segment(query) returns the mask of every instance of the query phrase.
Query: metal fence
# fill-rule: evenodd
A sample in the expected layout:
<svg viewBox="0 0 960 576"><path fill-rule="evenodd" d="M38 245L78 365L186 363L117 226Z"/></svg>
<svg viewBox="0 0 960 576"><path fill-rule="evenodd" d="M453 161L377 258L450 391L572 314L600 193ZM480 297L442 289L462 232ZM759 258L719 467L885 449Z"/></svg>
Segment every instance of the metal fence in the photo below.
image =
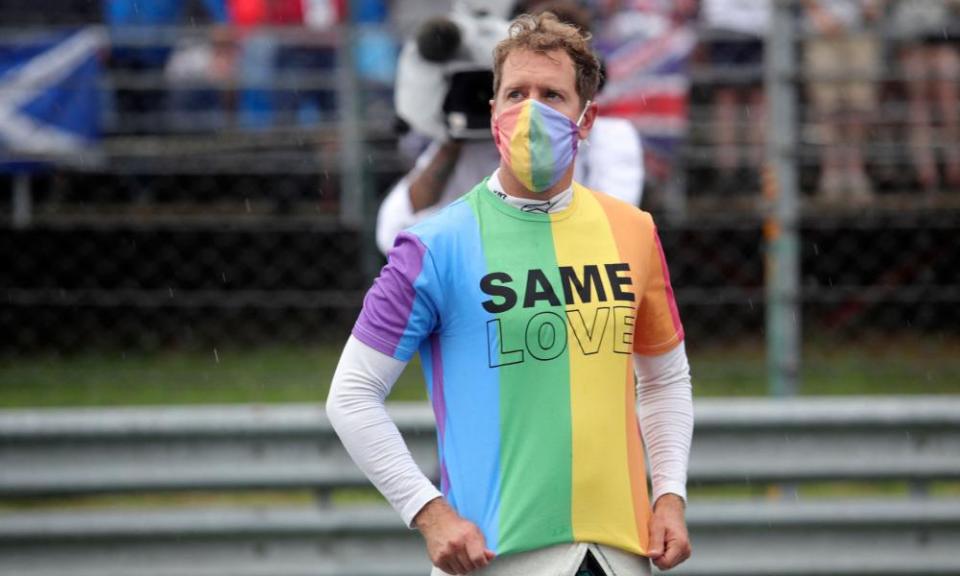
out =
<svg viewBox="0 0 960 576"><path fill-rule="evenodd" d="M368 485L365 477L351 462L320 409L314 404L272 406L228 406L0 411L0 496L34 504L0 515L0 573L39 575L58 574L190 575L425 574L430 567L420 538L391 510L367 497L345 498L347 488ZM960 401L954 397L867 397L836 399L718 399L698 401L689 482L693 491L714 487L714 496L693 492L688 515L695 556L675 573L695 575L756 575L831 574L836 575L955 574L960 567L955 545L960 527L960 499L937 488L960 477ZM434 479L438 474L432 410L426 403L390 406L391 413L421 468ZM251 489L289 495L286 500L252 499ZM189 495L159 507L158 490ZM824 497L823 481L845 487ZM70 496L86 496L83 506L69 505Z"/></svg>
<svg viewBox="0 0 960 576"><path fill-rule="evenodd" d="M271 77L184 83L164 67L144 68L116 59L106 61L101 82L103 138L97 160L0 173L0 295L0 352L9 362L47 352L113 348L143 350L217 345L341 341L357 312L365 289L382 261L371 239L378 198L411 164L397 147L389 84L363 77L356 65L363 30L341 27L320 32L301 29L272 29L241 39L214 28L159 29L150 37L105 36L113 48L159 44L170 48L199 45L252 58L266 45L279 63ZM950 108L934 106L950 79L929 78L922 96L914 89L920 74L906 54L925 42L880 24L867 30L878 47L877 64L858 78L872 93L861 136L823 128L843 117L826 118L813 102L813 83L839 86L851 79L804 66L811 38L798 5L778 2L765 45L765 63L721 66L709 54L726 35L698 24L701 42L690 58L689 128L670 178L649 182L643 205L657 218L692 353L711 359L741 352L743 358L768 354L774 391L796 391L798 375L845 378L834 361L842 352L872 377L896 379L919 390L931 382L960 384L960 317L960 186L950 180L959 143ZM821 190L827 162L850 151L860 151L870 195L859 181ZM725 88L762 88L767 110L758 120L755 104L739 102L726 117L717 112ZM274 102L268 118L253 116L239 102L266 95ZM9 29L0 35L7 46L28 33ZM920 98L931 99L932 116L917 114ZM726 170L731 150L740 158L737 169ZM698 377L716 377L709 361ZM766 135L750 132L759 121L767 126ZM942 33L950 39L957 29L947 22ZM720 128L731 122L734 141ZM765 378L762 368L743 376ZM938 178L929 180L930 157ZM938 48L957 51L948 41Z"/></svg>

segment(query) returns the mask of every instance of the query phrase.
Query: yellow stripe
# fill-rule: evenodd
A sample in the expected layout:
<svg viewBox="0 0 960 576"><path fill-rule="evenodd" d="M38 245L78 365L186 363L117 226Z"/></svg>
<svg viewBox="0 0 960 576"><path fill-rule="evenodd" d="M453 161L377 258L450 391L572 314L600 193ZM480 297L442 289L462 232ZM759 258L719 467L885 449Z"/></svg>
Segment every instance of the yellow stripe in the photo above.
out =
<svg viewBox="0 0 960 576"><path fill-rule="evenodd" d="M533 190L533 180L529 140L532 104L528 101L523 107L511 134L510 150L511 158L511 167L515 175L528 190Z"/></svg>
<svg viewBox="0 0 960 576"><path fill-rule="evenodd" d="M615 312L613 306L632 306L630 302L597 301L595 296L590 303L581 303L575 294L575 302L567 306L568 318L571 392L572 444L572 523L575 540L610 544L639 553L642 546L639 539L629 464L626 417L633 410L625 410L626 386L633 386L632 375L625 368L632 358L630 354L611 354L615 333L615 318L622 315ZM574 218L553 221L554 241L559 266L572 266L579 276L585 265L598 265L607 299L611 298L611 287L602 265L621 261L614 237L604 211L591 192L577 186L579 208ZM595 331L603 328L600 353L584 355L580 343L600 336Z"/></svg>

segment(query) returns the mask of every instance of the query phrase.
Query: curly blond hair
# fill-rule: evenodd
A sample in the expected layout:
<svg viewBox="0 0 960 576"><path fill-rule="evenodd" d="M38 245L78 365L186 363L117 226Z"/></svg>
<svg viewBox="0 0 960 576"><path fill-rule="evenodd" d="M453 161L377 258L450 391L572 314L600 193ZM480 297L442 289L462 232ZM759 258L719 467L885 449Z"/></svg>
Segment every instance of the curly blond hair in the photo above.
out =
<svg viewBox="0 0 960 576"><path fill-rule="evenodd" d="M499 43L494 50L494 95L498 94L501 82L503 64L510 53L517 50L527 50L542 54L557 50L564 50L574 63L577 93L582 103L593 99L597 93L600 77L600 63L590 48L589 42L591 37L588 32L582 32L575 27L561 22L552 12L544 12L536 15L525 14L516 18L510 25L508 37Z"/></svg>

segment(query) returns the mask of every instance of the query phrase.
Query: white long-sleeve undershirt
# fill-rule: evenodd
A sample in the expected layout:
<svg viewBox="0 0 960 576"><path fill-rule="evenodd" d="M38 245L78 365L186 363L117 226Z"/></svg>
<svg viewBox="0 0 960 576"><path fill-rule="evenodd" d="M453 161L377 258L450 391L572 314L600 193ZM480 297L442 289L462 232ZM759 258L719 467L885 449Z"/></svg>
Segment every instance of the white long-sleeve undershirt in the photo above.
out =
<svg viewBox="0 0 960 576"><path fill-rule="evenodd" d="M422 506L442 495L416 464L397 428L386 411L385 400L406 364L378 351L352 336L347 341L334 376L326 405L327 415L351 457L409 526ZM662 495L673 492L686 500L687 465L693 426L692 392L688 362L683 342L671 351L657 356L633 355L637 379L637 410L640 426L650 465L654 502Z"/></svg>

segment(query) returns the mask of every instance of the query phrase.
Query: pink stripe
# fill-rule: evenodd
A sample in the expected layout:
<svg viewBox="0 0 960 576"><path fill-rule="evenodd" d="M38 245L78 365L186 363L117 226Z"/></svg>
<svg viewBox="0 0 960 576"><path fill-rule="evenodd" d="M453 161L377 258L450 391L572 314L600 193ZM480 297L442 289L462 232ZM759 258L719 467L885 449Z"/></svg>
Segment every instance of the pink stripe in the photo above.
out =
<svg viewBox="0 0 960 576"><path fill-rule="evenodd" d="M668 302L669 307L674 328L681 341L684 340L684 330L680 320L679 313L671 283L667 264L660 240L656 229L654 229L654 236L660 258L660 262L665 288L665 296Z"/></svg>

